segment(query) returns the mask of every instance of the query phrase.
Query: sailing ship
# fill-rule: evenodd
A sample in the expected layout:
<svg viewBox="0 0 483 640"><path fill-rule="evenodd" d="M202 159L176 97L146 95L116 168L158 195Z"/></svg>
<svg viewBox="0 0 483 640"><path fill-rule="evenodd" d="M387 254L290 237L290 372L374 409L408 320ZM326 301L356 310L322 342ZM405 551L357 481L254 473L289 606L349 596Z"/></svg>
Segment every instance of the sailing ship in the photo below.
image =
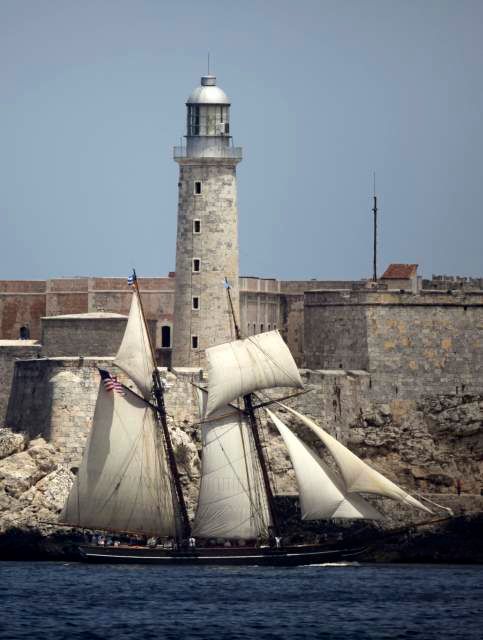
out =
<svg viewBox="0 0 483 640"><path fill-rule="evenodd" d="M93 532L104 532L105 538L78 546L81 559L90 562L140 562L153 564L302 565L357 559L368 545L342 540L309 545L284 545L284 525L280 520L266 459L267 452L261 441L259 412L264 411L283 439L292 463L299 492L300 515L303 520L379 520L382 516L367 497L376 495L392 499L431 514L428 507L368 465L311 419L280 401L266 400L256 395L275 388L303 389L300 373L287 346L277 330L242 338L235 320L236 340L207 349L208 387L196 389L200 400L202 446L200 491L194 522L190 522L178 470L164 402L164 387L156 362L144 314L135 271L132 277L133 296L125 334L113 363L135 384L135 389L122 384L107 371L100 371L101 378L92 427L81 464L61 516L62 524ZM330 466L275 413L276 407L306 426L332 456L334 464Z"/></svg>

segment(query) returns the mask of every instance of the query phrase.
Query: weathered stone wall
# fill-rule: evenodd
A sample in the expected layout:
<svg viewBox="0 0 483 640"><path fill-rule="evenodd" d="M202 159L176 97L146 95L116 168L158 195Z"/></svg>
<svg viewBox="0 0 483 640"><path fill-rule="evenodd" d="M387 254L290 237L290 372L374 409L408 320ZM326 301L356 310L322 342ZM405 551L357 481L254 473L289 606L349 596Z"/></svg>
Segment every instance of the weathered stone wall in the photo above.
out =
<svg viewBox="0 0 483 640"><path fill-rule="evenodd" d="M439 292L425 292L419 295L389 291L320 291L305 294L305 350L306 364L311 368L364 368L371 374L373 397L380 400L396 398L417 399L425 395L457 392L478 393L483 390L483 293L464 293L455 295Z"/></svg>
<svg viewBox="0 0 483 640"><path fill-rule="evenodd" d="M444 394L422 398L418 401L396 399L386 403L376 402L371 398L371 377L367 372L319 371L301 370L306 393L290 400L291 406L311 417L375 468L411 492L440 497L436 500L446 505L445 496L455 496L457 479L461 481L464 496L473 496L477 504L483 484L483 395ZM112 359L105 360L64 358L17 362L13 399L9 412L8 425L32 438L41 435L56 448L58 462L70 468L78 467L92 421L99 382L97 366L106 367L124 381L128 382L112 363ZM200 437L198 400L195 385L205 382L197 369L178 369L173 373L161 372L168 384L165 398L175 451L190 512L194 513L200 473ZM262 415L262 439L269 451L270 469L276 493L292 496L297 492L294 475L287 452L273 425ZM300 437L319 451L329 464L334 465L321 445L307 429L295 423L290 414L275 408L281 419L294 428ZM393 524L408 518L418 518L417 514L386 500L377 504ZM291 390L282 390L270 394L278 396Z"/></svg>
<svg viewBox="0 0 483 640"><path fill-rule="evenodd" d="M100 382L98 368L106 368L128 387L136 388L122 371L113 364L113 358L73 358L65 357L16 361L12 391L7 413L6 424L15 431L25 433L29 438L42 437L57 447L63 463L69 466L77 466L80 462L92 421ZM195 425L199 420L198 400L193 383L200 381L199 370L195 369L178 370L176 375L165 371L161 374L168 382L165 398L169 419L178 441L184 441L183 431L189 435L194 435Z"/></svg>
<svg viewBox="0 0 483 640"><path fill-rule="evenodd" d="M300 294L288 294L281 296L280 303L280 331L289 348L294 359L298 366L303 366L304 362L304 293Z"/></svg>
<svg viewBox="0 0 483 640"><path fill-rule="evenodd" d="M8 426L18 432L26 433L30 439L40 436L58 447L64 464L68 466L78 466L92 422L95 404L100 380L97 367L107 368L122 379L123 374L112 365L112 359L103 360L92 358L53 358L47 359L16 361L14 377L6 421Z"/></svg>
<svg viewBox="0 0 483 640"><path fill-rule="evenodd" d="M483 296L463 296L458 299L453 296L438 296L434 303L416 304L407 303L399 306L371 306L367 308L368 335L370 368L375 390L387 397L419 398L424 395L437 395L443 393L480 393L483 389Z"/></svg>
<svg viewBox="0 0 483 640"><path fill-rule="evenodd" d="M239 283L236 178L236 160L210 158L202 159L180 159L176 263L175 319L172 361L174 366L204 366L206 348L228 341L234 333L227 293L223 286L225 276L232 287L231 295L237 319L239 316ZM195 181L201 181L201 194L195 194ZM198 341L196 348L192 348L192 336L196 336ZM198 297L198 309L193 308L193 297ZM199 259L199 271L195 270L192 262ZM199 233L194 227L194 220L200 221Z"/></svg>
<svg viewBox="0 0 483 640"><path fill-rule="evenodd" d="M5 420L11 390L15 361L18 359L31 358L36 358L40 351L41 346L34 340L0 340L0 429L3 425Z"/></svg>
<svg viewBox="0 0 483 640"><path fill-rule="evenodd" d="M29 327L31 339L41 340L41 318L48 316L102 312L117 313L127 315L130 307L131 293L127 283L127 278L53 278L46 281L0 281L0 339L18 339L21 326ZM166 278L139 278L139 284L143 299L146 317L157 322L156 337L156 347L161 348L161 329L165 324L172 327L174 307L174 273Z"/></svg>
<svg viewBox="0 0 483 640"><path fill-rule="evenodd" d="M250 277L240 277L240 327L243 335L247 336L266 331L281 328L280 309L280 282L276 280Z"/></svg>
<svg viewBox="0 0 483 640"><path fill-rule="evenodd" d="M117 353L123 337L127 321L127 317L118 314L97 313L55 317L42 318L42 356L47 357L60 357L69 356L98 357L113 356ZM148 330L154 345L156 331L156 320L147 320Z"/></svg>
<svg viewBox="0 0 483 640"><path fill-rule="evenodd" d="M45 295L46 287L46 281L0 281L0 339L15 340L20 338L20 327L28 327L31 339L40 340L40 318L46 314L46 299Z"/></svg>
<svg viewBox="0 0 483 640"><path fill-rule="evenodd" d="M127 320L126 316L110 317L97 317L77 315L72 316L50 317L42 318L42 353L43 357L80 356L114 356L119 348L125 329Z"/></svg>
<svg viewBox="0 0 483 640"><path fill-rule="evenodd" d="M312 369L369 369L368 332L366 310L362 304L349 304L357 293L348 290L343 291L306 293L304 304L304 361L306 366Z"/></svg>

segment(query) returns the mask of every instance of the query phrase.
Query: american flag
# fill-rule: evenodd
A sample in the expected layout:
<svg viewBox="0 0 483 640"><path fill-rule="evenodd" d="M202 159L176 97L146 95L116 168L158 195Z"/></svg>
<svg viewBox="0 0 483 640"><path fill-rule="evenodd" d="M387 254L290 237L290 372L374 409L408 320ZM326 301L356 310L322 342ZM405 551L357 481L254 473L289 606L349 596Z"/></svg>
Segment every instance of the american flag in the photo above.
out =
<svg viewBox="0 0 483 640"><path fill-rule="evenodd" d="M103 383L106 390L109 392L113 391L118 393L121 395L125 395L125 391L122 384L118 382L117 377L111 376L108 371L99 369L99 372Z"/></svg>

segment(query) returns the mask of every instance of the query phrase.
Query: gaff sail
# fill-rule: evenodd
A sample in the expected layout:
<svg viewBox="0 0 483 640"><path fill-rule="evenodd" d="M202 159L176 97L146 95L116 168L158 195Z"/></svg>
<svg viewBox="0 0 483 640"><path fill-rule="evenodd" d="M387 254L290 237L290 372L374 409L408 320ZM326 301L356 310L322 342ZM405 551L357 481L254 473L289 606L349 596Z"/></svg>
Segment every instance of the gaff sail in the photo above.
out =
<svg viewBox="0 0 483 640"><path fill-rule="evenodd" d="M84 528L151 533L161 536L176 536L176 527L171 484L163 449L159 444L156 424L153 413L144 401L129 392L124 395L111 391L107 391L101 382L96 405L93 423L81 465L61 516L61 521Z"/></svg>
<svg viewBox="0 0 483 640"><path fill-rule="evenodd" d="M213 419L202 423L202 469L200 490L197 510L192 529L194 535L201 538L253 539L259 537L268 537L268 528L271 524L265 491L261 472L249 426L242 412L230 407L224 407L213 415ZM201 400L206 407L206 392ZM202 415L206 414L203 407Z"/></svg>
<svg viewBox="0 0 483 640"><path fill-rule="evenodd" d="M270 331L246 338L212 347L206 350L208 365L208 391L207 416L230 403L236 398L249 394L257 390L279 387L293 387L302 388L302 383L298 369L288 348L278 331Z"/></svg>
<svg viewBox="0 0 483 640"><path fill-rule="evenodd" d="M339 469L344 482L346 491L350 493L367 493L387 497L431 513L432 511L380 473L373 469L318 425L311 419L289 407L280 403L281 406L310 428L313 433L323 442L333 457Z"/></svg>
<svg viewBox="0 0 483 640"><path fill-rule="evenodd" d="M139 389L146 400L150 400L152 395L153 379L152 375L156 365L153 360L148 334L141 307L138 292L134 290L126 329L119 349L113 362L129 376Z"/></svg>
<svg viewBox="0 0 483 640"><path fill-rule="evenodd" d="M377 520L382 518L381 514L368 502L356 494L350 496L344 491L343 483L330 468L293 433L277 416L267 409L265 409L268 415L278 430L283 439L286 446L294 469L299 493L302 520L314 520L334 518L353 519L366 519Z"/></svg>

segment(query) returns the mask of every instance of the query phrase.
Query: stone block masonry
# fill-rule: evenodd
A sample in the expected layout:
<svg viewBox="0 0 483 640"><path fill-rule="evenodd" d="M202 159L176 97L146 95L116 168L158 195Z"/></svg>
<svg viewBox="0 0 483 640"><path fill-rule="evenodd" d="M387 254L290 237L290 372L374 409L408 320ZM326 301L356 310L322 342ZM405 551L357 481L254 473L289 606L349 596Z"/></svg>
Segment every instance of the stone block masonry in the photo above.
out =
<svg viewBox="0 0 483 640"><path fill-rule="evenodd" d="M131 292L128 286L126 277L120 278L77 277L69 278L50 279L45 281L0 281L0 339L18 339L21 327L27 327L32 339L41 340L41 319L47 316L53 316L105 312L128 315L131 299ZM138 279L147 318L156 321L156 346L161 347L161 330L163 326L172 327L174 304L174 273L168 277L142 278Z"/></svg>
<svg viewBox="0 0 483 640"><path fill-rule="evenodd" d="M125 331L127 320L126 316L110 313L97 312L93 313L50 317L42 318L42 357L61 357L65 356L78 357L94 357L113 356L117 353ZM155 344L156 320L147 320L148 329L150 333L153 344Z"/></svg>
<svg viewBox="0 0 483 640"><path fill-rule="evenodd" d="M41 436L59 448L64 463L68 466L79 466L88 434L91 428L100 381L98 368L106 368L123 383L135 390L135 386L125 374L113 364L113 358L91 358L58 357L16 361L11 393L5 423L15 431L25 433L30 438ZM165 371L161 374L168 379L168 390L166 394L166 405L171 425L187 429L190 434L193 430L193 424L199 422L199 409L193 381L200 382L198 369L179 371L176 376Z"/></svg>
<svg viewBox="0 0 483 640"><path fill-rule="evenodd" d="M305 363L311 368L365 369L371 374L372 397L382 401L399 398L416 400L427 395L452 394L474 394L483 392L483 293L464 292L453 294L446 292L426 292L416 295L392 291L320 291L305 293Z"/></svg>
<svg viewBox="0 0 483 640"><path fill-rule="evenodd" d="M371 377L366 371L323 371L301 370L302 378L307 392L289 401L289 405L313 418L324 428L370 464L400 485L414 492L455 494L456 480L461 479L464 494L479 494L483 484L483 395L442 394L425 396L418 401L397 399L382 404L371 397ZM16 362L13 390L6 425L33 438L40 435L59 448L63 463L71 468L79 465L92 422L99 384L98 367L105 367L127 384L133 385L113 364L111 359L53 358ZM193 508L199 482L200 418L197 394L194 384L206 383L198 369L175 369L174 373L162 372L169 385L165 395L169 423L190 503ZM261 410L260 415L263 427L263 440L268 450L273 481L277 494L292 495L297 491L293 472L287 451L278 433ZM294 428L302 438L326 457L326 451L302 425L296 424L290 415L276 408L280 417ZM279 397L291 391L282 389L270 392L270 396Z"/></svg>
<svg viewBox="0 0 483 640"><path fill-rule="evenodd" d="M0 340L0 427L4 425L11 389L15 363L17 359L36 358L40 354L41 345L34 340Z"/></svg>
<svg viewBox="0 0 483 640"><path fill-rule="evenodd" d="M45 358L34 360L16 361L12 392L8 408L6 423L10 428L27 434L30 439L40 436L58 447L64 464L70 467L79 465L92 422L99 384L98 367L107 368L121 378L122 374L112 363L112 358L107 359L85 358Z"/></svg>
<svg viewBox="0 0 483 640"><path fill-rule="evenodd" d="M234 329L226 290L222 284L226 277L232 288L231 293L236 315L239 319L238 246L236 184L236 160L213 158L180 158L178 217L176 255L175 318L172 365L185 367L204 366L206 348L234 339ZM195 193L195 183L201 183L200 193Z"/></svg>

